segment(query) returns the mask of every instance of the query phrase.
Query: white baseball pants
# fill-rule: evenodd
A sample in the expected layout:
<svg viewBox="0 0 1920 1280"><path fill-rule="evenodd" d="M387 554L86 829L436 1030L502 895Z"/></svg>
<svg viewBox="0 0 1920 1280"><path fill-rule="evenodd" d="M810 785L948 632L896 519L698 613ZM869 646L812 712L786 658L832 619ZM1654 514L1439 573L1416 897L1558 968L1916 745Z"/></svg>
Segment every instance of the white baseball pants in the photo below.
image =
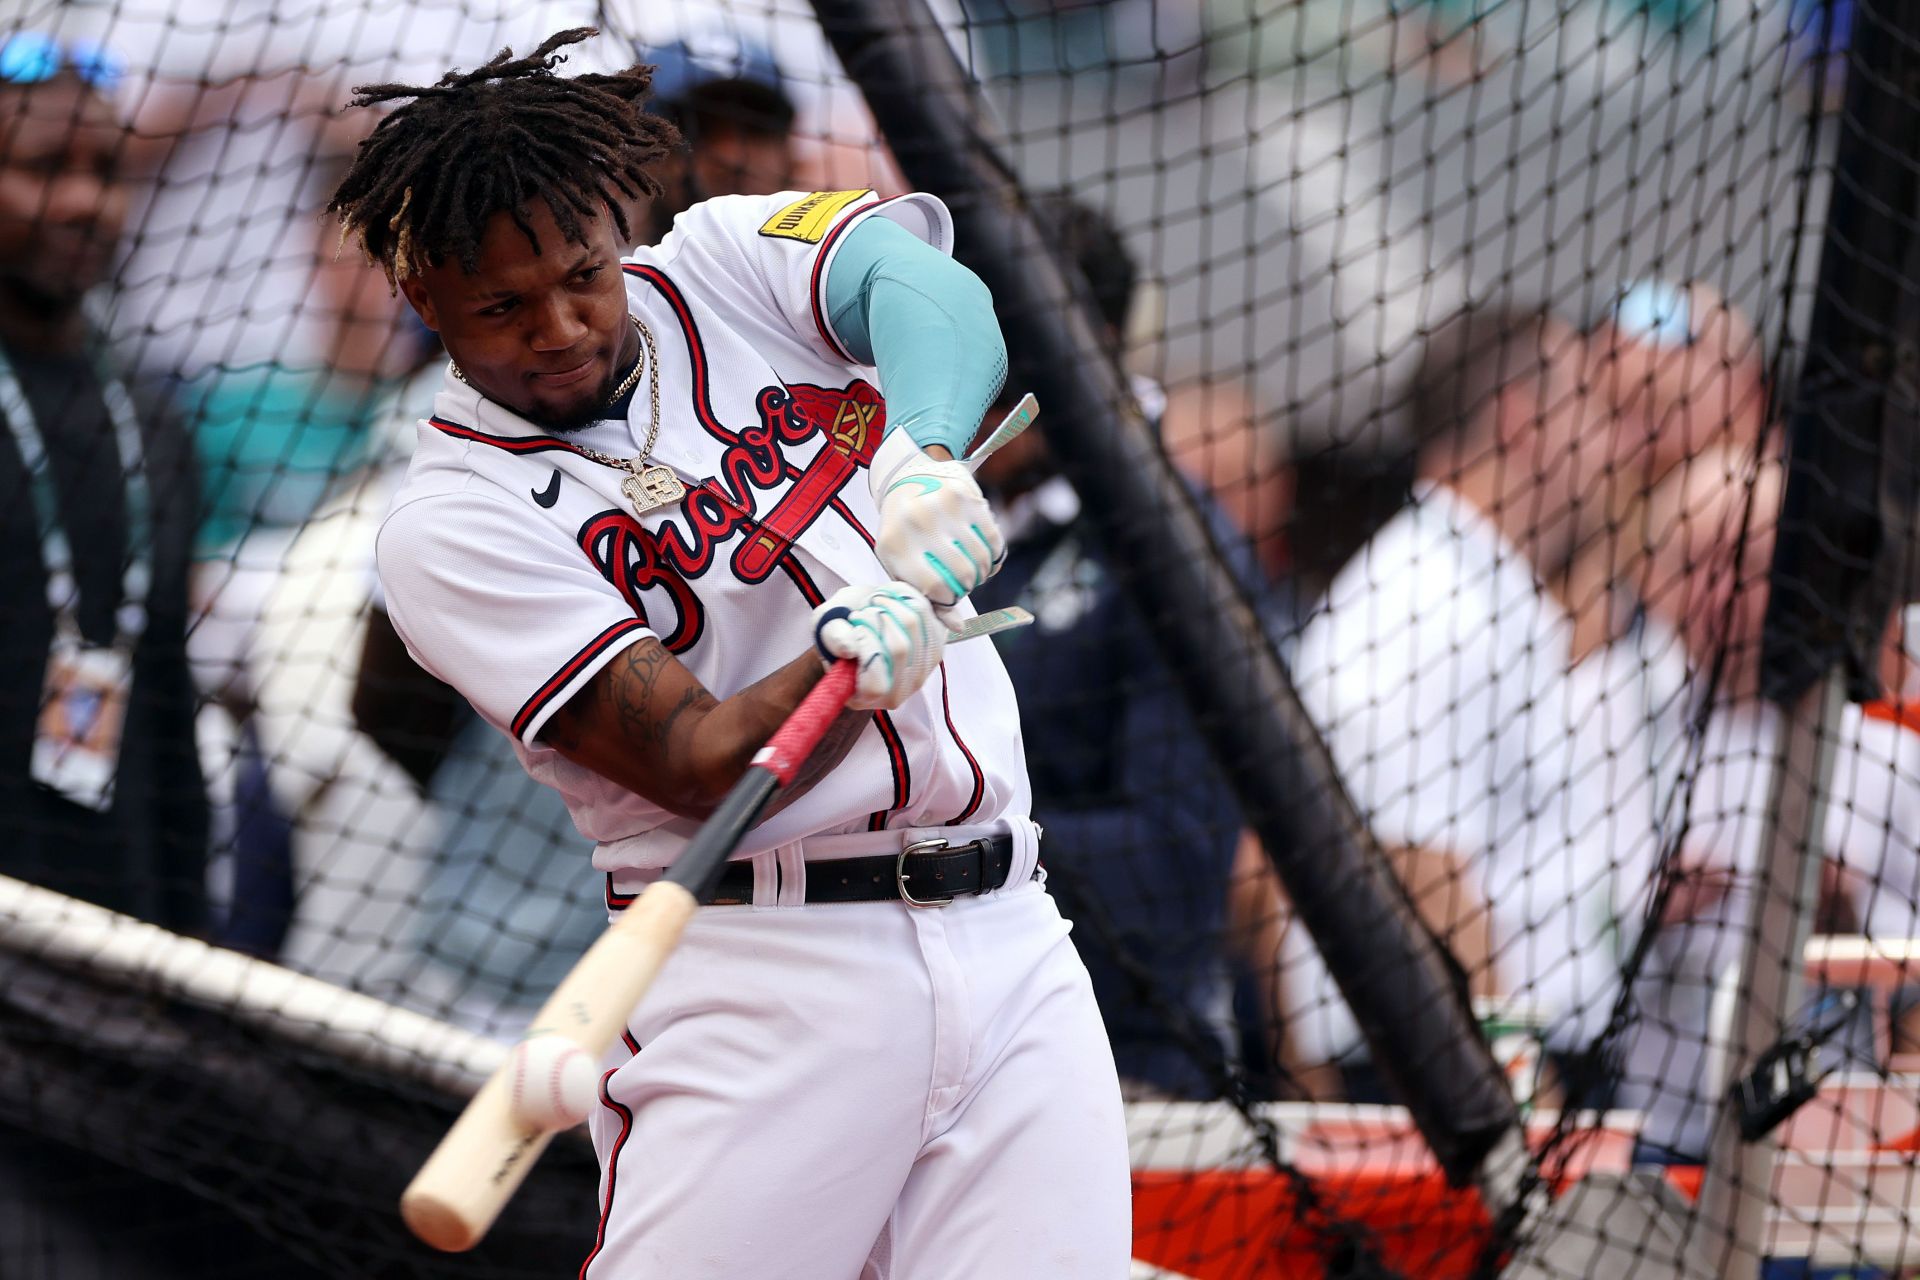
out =
<svg viewBox="0 0 1920 1280"><path fill-rule="evenodd" d="M1121 1280L1131 1255L1128 1154L1115 1068L1087 977L1051 898L1030 878L1030 854L1004 890L929 910L895 903L703 909L604 1066L602 1103L589 1123L602 1168L600 1229L582 1280Z"/></svg>

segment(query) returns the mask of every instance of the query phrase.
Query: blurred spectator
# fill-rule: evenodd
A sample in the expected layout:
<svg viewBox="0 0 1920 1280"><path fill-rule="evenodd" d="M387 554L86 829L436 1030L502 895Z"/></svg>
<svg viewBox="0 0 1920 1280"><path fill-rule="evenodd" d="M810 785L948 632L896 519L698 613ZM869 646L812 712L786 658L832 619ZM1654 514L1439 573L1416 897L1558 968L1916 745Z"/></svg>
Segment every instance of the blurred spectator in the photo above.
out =
<svg viewBox="0 0 1920 1280"><path fill-rule="evenodd" d="M981 467L980 479L999 507L1009 546L1005 567L971 597L982 610L1018 603L1034 611L1036 626L997 638L1020 702L1036 818L1046 828L1043 861L1099 1000L1124 1086L1135 1096L1214 1097L1221 1062L1238 1057L1226 936L1258 944L1250 926L1230 935L1228 907L1239 825L1234 804L1177 689L1072 488L1047 453L1041 426L1009 443ZM1116 351L1136 272L1123 243L1101 216L1061 194L1035 198L1035 211L1086 279L1106 336ZM1270 896L1248 916L1276 919L1270 880L1257 881ZM1019 397L1018 368L991 423ZM1159 408L1157 387L1137 387L1150 410Z"/></svg>
<svg viewBox="0 0 1920 1280"><path fill-rule="evenodd" d="M619 15L618 32L633 39L623 66L637 58L649 62L656 52L676 46L688 50L697 61L732 78L744 67L778 68L778 88L794 107L794 124L788 136L795 164L792 188L835 190L872 188L889 197L909 191L862 95L847 76L810 5L779 3L733 8L706 6L642 6Z"/></svg>
<svg viewBox="0 0 1920 1280"><path fill-rule="evenodd" d="M1374 836L1399 861L1418 898L1431 893L1448 905L1448 929L1470 931L1484 915L1490 953L1485 967L1458 955L1479 986L1525 1004L1547 1021L1550 1047L1571 1056L1606 1017L1617 987L1613 885L1649 838L1643 786L1623 796L1593 782L1611 744L1606 736L1579 732L1610 691L1577 671L1572 649L1578 610L1611 607L1608 599L1572 602L1557 594L1576 549L1607 534L1645 431L1612 408L1588 374L1592 349L1580 334L1545 312L1470 306L1431 335L1412 394L1420 443L1415 499L1347 563L1302 635L1295 662L1296 682ZM1355 1044L1356 1028L1304 938L1287 974L1304 1058L1336 1061Z"/></svg>
<svg viewBox="0 0 1920 1280"><path fill-rule="evenodd" d="M104 278L123 230L129 203L120 168L126 132L107 97L119 62L101 47L16 29L0 34L0 410L8 428L0 452L9 499L0 506L8 540L0 631L10 677L0 769L0 807L10 818L0 870L187 933L206 925L207 804L194 738L195 697L186 654L188 569L196 493L189 445L174 422L136 413L88 307L89 294ZM24 1280L102 1274L131 1280L208 1275L220 1266L294 1277L306 1269L270 1253L222 1213L190 1197L9 1126L0 1128L0 1229ZM6 976L15 997L32 1007L34 974L23 970ZM102 1230L101 1205L111 1205L111 1229Z"/></svg>
<svg viewBox="0 0 1920 1280"><path fill-rule="evenodd" d="M275 784L285 777L252 716L265 664L258 652L260 616L284 572L286 549L336 480L362 461L370 411L410 356L398 306L379 277L352 257L340 257L317 213L332 168L349 153L356 134L341 127L337 89L311 68L353 20L341 15L272 26L268 38L250 40L231 24L181 23L164 0L127 23L143 61L134 124L139 141L135 233L116 281L114 328L141 402L183 421L200 467L187 654L201 695L200 750L213 797L213 886L225 913L215 940L260 955L277 955L295 906L294 832Z"/></svg>
<svg viewBox="0 0 1920 1280"><path fill-rule="evenodd" d="M7 557L5 633L15 685L9 700L4 808L17 818L0 869L177 929L193 932L205 924L206 803L193 737L194 694L185 658L187 569L195 490L187 443L174 422L137 418L85 302L111 263L129 205L117 172L124 129L99 89L111 74L107 53L22 32L0 44L0 115L7 127L0 198L0 409L10 429L5 448L12 497L4 505L11 545L37 552Z"/></svg>
<svg viewBox="0 0 1920 1280"><path fill-rule="evenodd" d="M649 203L642 223L644 243L656 243L670 229L674 216L709 196L728 194L770 194L795 187L797 166L792 143L796 108L783 87L778 67L764 49L742 42L716 43L709 38L697 47L682 41L639 53L642 60L655 65L651 108L671 120L682 133L683 148L655 171L664 192Z"/></svg>

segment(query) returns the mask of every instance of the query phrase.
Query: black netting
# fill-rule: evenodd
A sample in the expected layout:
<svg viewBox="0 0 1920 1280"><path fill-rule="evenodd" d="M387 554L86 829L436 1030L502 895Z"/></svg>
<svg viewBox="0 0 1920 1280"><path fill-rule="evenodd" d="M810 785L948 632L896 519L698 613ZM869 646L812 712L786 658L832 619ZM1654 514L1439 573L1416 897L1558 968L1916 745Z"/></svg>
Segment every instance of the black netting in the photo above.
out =
<svg viewBox="0 0 1920 1280"><path fill-rule="evenodd" d="M935 188L956 213L956 255L993 284L1013 347L1009 396L1045 386L1038 429L980 473L1011 541L1008 563L975 600L1031 608L1038 622L995 640L1015 687L1048 883L1091 973L1128 1101L1137 1275L1653 1275L1666 1238L1692 1259L1658 1274L1892 1277L1920 1269L1914 998L1905 968L1920 931L1920 645L1908 632L1916 371L1914 105L1920 102L1920 14L1851 0L1337 0L574 3L495 0L19 1L0 10L0 491L4 538L0 871L510 1043L604 925L606 881L558 794L527 775L506 737L410 660L376 585L373 540L448 365L436 338L322 211L382 108L349 108L354 85L431 79L578 24L601 27L567 71L651 63L694 147L657 202L631 205L636 243L657 240L676 205L728 192ZM575 1274L594 1241L596 1174L587 1144L561 1137L482 1252L452 1261L410 1241L394 1202L460 1104L448 1090L314 1046L244 998L208 1005L109 973L76 974L0 912L0 1276ZM117 652L134 674L110 769L50 757L49 679L112 690ZM1511 1093L1532 1158L1482 1163Z"/></svg>

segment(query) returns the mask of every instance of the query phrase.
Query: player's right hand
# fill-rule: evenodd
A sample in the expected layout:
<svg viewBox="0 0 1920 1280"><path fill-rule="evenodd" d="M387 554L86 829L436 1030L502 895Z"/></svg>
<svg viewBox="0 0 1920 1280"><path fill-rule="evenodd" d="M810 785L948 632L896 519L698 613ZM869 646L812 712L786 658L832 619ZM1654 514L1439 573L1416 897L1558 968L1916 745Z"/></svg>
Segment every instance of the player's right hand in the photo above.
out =
<svg viewBox="0 0 1920 1280"><path fill-rule="evenodd" d="M876 453L869 476L881 518L874 551L885 570L918 589L943 613L997 572L1005 558L1005 542L984 496L964 462L933 459L899 431L888 435Z"/></svg>
<svg viewBox="0 0 1920 1280"><path fill-rule="evenodd" d="M948 633L926 596L907 583L895 581L878 586L850 586L835 593L813 612L816 648L828 666L841 659L854 659L858 666L855 690L847 705L855 710L889 710L897 708L921 688L929 674L940 663Z"/></svg>

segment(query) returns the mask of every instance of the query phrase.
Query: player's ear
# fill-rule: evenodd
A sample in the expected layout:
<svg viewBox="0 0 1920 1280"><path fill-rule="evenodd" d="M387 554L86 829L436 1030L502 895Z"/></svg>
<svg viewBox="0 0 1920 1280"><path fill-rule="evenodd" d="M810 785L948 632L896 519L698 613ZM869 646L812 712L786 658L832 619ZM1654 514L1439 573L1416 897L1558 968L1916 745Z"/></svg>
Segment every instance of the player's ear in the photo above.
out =
<svg viewBox="0 0 1920 1280"><path fill-rule="evenodd" d="M437 311L423 281L417 274L403 278L399 283L399 290L427 328L437 333L440 328L437 317Z"/></svg>

